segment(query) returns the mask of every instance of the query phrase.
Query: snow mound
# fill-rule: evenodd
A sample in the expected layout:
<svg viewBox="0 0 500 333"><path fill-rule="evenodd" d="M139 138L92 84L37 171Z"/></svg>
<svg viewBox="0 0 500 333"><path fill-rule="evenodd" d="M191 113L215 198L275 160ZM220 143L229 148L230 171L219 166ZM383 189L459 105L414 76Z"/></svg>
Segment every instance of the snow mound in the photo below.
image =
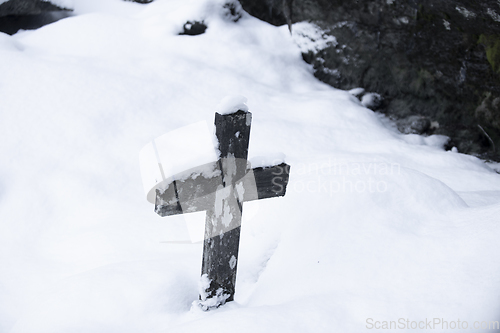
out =
<svg viewBox="0 0 500 333"><path fill-rule="evenodd" d="M223 98L221 102L217 105L215 109L219 114L224 115L233 113L239 110L247 112L249 110L247 104L247 98L243 96L239 95L234 95L230 96L227 96Z"/></svg>

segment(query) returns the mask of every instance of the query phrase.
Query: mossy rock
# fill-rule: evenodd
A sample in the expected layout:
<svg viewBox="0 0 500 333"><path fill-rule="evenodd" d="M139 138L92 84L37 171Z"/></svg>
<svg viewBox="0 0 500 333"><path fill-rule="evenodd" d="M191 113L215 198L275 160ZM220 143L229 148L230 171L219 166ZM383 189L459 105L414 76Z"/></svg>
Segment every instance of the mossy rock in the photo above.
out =
<svg viewBox="0 0 500 333"><path fill-rule="evenodd" d="M486 54L488 61L492 67L493 71L499 73L500 71L500 35L487 35L481 34L478 40L478 43L483 44L486 49Z"/></svg>

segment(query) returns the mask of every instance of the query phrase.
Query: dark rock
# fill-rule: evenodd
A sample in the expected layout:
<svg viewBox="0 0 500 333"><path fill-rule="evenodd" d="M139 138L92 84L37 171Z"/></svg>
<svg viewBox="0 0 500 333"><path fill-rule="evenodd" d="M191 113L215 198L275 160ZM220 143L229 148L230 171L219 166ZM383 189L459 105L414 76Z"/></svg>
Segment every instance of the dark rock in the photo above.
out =
<svg viewBox="0 0 500 333"><path fill-rule="evenodd" d="M147 4L153 2L153 0L128 0L126 1L131 1L143 4Z"/></svg>
<svg viewBox="0 0 500 333"><path fill-rule="evenodd" d="M262 20L270 23L277 26L287 24L287 19L284 12L283 0L260 0L256 1L248 0L240 0L244 10L256 17Z"/></svg>
<svg viewBox="0 0 500 333"><path fill-rule="evenodd" d="M234 1L232 2L228 2L223 5L223 15L228 19L234 22L238 22L240 18L241 18L243 14L242 13L243 9L238 1Z"/></svg>
<svg viewBox="0 0 500 333"><path fill-rule="evenodd" d="M495 127L500 127L500 97L495 97L490 93L488 93L480 105L476 108L475 113L476 117L483 120L486 123L490 124Z"/></svg>
<svg viewBox="0 0 500 333"><path fill-rule="evenodd" d="M206 31L207 27L204 23L202 20L202 22L196 21L191 22L191 21L186 22L183 27L183 32L179 33L179 35L188 35L193 36L202 34Z"/></svg>
<svg viewBox="0 0 500 333"><path fill-rule="evenodd" d="M310 21L321 27L327 34L335 36L337 43L319 51L311 51L303 54L303 59L314 66L316 78L337 88L350 89L357 87L380 94L383 99L381 110L393 118L404 119L412 115L421 115L437 121L441 126L434 133L449 136L460 151L477 155L487 152L492 155L493 144L498 154L500 145L500 114L498 108L500 93L500 2L493 0L476 1L468 0L361 0L355 1L333 0L294 0L292 6L293 22ZM273 0L240 0L244 9L251 14L272 24L281 25L286 23L283 1ZM477 125L482 127L491 139L487 138Z"/></svg>
<svg viewBox="0 0 500 333"><path fill-rule="evenodd" d="M36 0L11 0L0 4L0 32L1 32L13 35L21 29L25 30L36 29L69 16L71 9L63 8L57 6L48 1Z"/></svg>
<svg viewBox="0 0 500 333"><path fill-rule="evenodd" d="M56 12L48 12L42 13L38 15L22 15L16 16L12 15L0 17L0 31L7 34L12 35L16 33L20 30L28 30L37 29L45 25L55 22L59 20L70 16L70 12L66 11L58 11Z"/></svg>
<svg viewBox="0 0 500 333"><path fill-rule="evenodd" d="M401 132L405 134L424 134L428 132L431 126L431 122L429 118L416 115L414 115L404 119L400 119L397 123L398 129Z"/></svg>
<svg viewBox="0 0 500 333"><path fill-rule="evenodd" d="M32 15L38 15L47 12L51 12L63 10L69 10L71 9L62 8L48 1L38 0L11 0L0 4L0 17L9 16Z"/></svg>

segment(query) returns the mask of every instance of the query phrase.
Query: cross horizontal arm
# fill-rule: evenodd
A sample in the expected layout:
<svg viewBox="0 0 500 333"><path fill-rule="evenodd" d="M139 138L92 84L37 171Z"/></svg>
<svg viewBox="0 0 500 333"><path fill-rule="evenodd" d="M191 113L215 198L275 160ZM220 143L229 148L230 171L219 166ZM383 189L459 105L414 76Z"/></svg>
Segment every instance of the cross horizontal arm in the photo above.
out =
<svg viewBox="0 0 500 333"><path fill-rule="evenodd" d="M192 174L182 179L171 182L165 190L156 190L156 197L155 212L162 217L192 212L205 211L213 208L216 192L224 187L221 172L213 172L210 178L202 172L193 171ZM242 186L244 190L243 201L247 201L284 196L289 178L290 166L284 162L278 165L270 167L261 167L255 168L246 173L245 177L235 182L235 187ZM212 166L206 165L202 167L203 170L212 169L217 170L218 166L218 162L214 162Z"/></svg>
<svg viewBox="0 0 500 333"><path fill-rule="evenodd" d="M257 199L263 199L284 196L289 179L290 165L284 163L275 166L269 167L261 167L253 169L253 173L257 189L258 197ZM245 197L245 201L250 201L256 199Z"/></svg>

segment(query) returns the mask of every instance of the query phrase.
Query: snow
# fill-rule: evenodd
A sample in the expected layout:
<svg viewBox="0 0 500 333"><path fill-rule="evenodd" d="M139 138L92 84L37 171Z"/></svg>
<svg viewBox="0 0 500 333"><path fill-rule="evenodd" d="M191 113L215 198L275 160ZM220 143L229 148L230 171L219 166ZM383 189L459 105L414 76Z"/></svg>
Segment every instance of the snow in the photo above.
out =
<svg viewBox="0 0 500 333"><path fill-rule="evenodd" d="M243 96L239 95L232 96L228 96L224 97L220 103L215 107L215 111L222 115L230 114L235 112L239 110L247 112L249 109L247 105L247 98Z"/></svg>
<svg viewBox="0 0 500 333"><path fill-rule="evenodd" d="M500 22L500 15L493 10L494 9L488 8L487 13L494 21L499 22Z"/></svg>
<svg viewBox="0 0 500 333"><path fill-rule="evenodd" d="M49 2L61 8L69 9L73 9L74 7L74 0L42 0L48 2Z"/></svg>
<svg viewBox="0 0 500 333"><path fill-rule="evenodd" d="M449 137L442 135L436 135L424 136L413 134L405 134L407 135L402 135L402 139L407 142L411 144L422 145L426 145L436 147L442 149L443 149L445 145L450 141Z"/></svg>
<svg viewBox="0 0 500 333"><path fill-rule="evenodd" d="M306 53L310 51L314 52L318 52L324 49L329 46L333 45L334 46L338 44L335 37L331 35L326 34L320 27L312 23L308 22L300 22L293 24L292 33L292 37L295 42L300 49L302 53Z"/></svg>
<svg viewBox="0 0 500 333"><path fill-rule="evenodd" d="M230 296L229 294L223 294L223 289L221 288L217 289L215 297L210 298L207 296L211 296L205 291L210 287L211 281L206 274L203 274L200 279L199 286L199 293L201 299L197 302L193 302L193 306L196 307L198 306L203 309L206 310L217 308L225 303Z"/></svg>
<svg viewBox="0 0 500 333"><path fill-rule="evenodd" d="M477 15L475 13L468 10L464 7L456 6L455 9L461 14L465 17L469 19L469 18L473 18Z"/></svg>
<svg viewBox="0 0 500 333"><path fill-rule="evenodd" d="M500 177L497 164L486 164L475 157L443 150L444 137L403 135L385 118L365 108L347 91L336 90L316 80L286 26L274 27L244 13L237 23L228 17L220 0L157 0L147 5L117 0L74 0L74 15L34 31L23 31L11 37L0 33L0 136L0 229L0 331L9 333L106 332L333 332L364 332L369 317L379 321L403 318L416 321L435 318L453 321L498 321L500 285L499 245ZM220 101L227 95L246 95L253 116L249 152L252 167L285 160L292 167L286 197L244 203L235 301L207 313L192 303L198 300L202 247L193 225L203 226L205 213L159 218L144 195L139 153L155 138L204 121L211 140L198 133L190 138L212 148L214 114ZM209 26L204 35L179 37L178 33L187 20L203 20ZM188 158L181 149L161 159L162 165ZM152 143L147 153L153 166L151 176L161 177ZM200 163L196 154L190 164ZM177 147L188 146L180 139Z"/></svg>
<svg viewBox="0 0 500 333"><path fill-rule="evenodd" d="M446 30L451 30L451 26L450 22L446 21L448 20L443 19L443 25L445 26Z"/></svg>
<svg viewBox="0 0 500 333"><path fill-rule="evenodd" d="M251 158L250 159L250 163L252 168L263 167L269 167L283 163L286 159L285 155L282 153L268 151L270 152L266 152L264 156L255 156Z"/></svg>
<svg viewBox="0 0 500 333"><path fill-rule="evenodd" d="M0 50L9 50L13 51L18 50L22 50L22 47L17 43L8 35L4 33L0 32Z"/></svg>
<svg viewBox="0 0 500 333"><path fill-rule="evenodd" d="M173 130L160 136L149 143L140 151L140 157L141 175L146 196L149 202L154 203L155 199L155 190L164 184L168 185L173 179L181 179L183 174L191 175L190 170L202 165L211 166L208 164L217 160L216 148L213 143L211 131L206 121L202 121ZM213 170L204 171L207 173L213 172Z"/></svg>
<svg viewBox="0 0 500 333"><path fill-rule="evenodd" d="M381 97L379 94L375 93L368 93L364 95L363 95L361 99L361 104L366 107L368 108L376 106L379 106L376 104L380 104ZM350 93L354 95L351 89Z"/></svg>
<svg viewBox="0 0 500 333"><path fill-rule="evenodd" d="M365 90L364 88L358 87L359 88L355 88L348 91L348 92L354 96L359 96L363 94L364 94Z"/></svg>
<svg viewBox="0 0 500 333"><path fill-rule="evenodd" d="M231 256L229 263L231 269L234 269L236 265L237 260L235 256L233 256L235 255Z"/></svg>

